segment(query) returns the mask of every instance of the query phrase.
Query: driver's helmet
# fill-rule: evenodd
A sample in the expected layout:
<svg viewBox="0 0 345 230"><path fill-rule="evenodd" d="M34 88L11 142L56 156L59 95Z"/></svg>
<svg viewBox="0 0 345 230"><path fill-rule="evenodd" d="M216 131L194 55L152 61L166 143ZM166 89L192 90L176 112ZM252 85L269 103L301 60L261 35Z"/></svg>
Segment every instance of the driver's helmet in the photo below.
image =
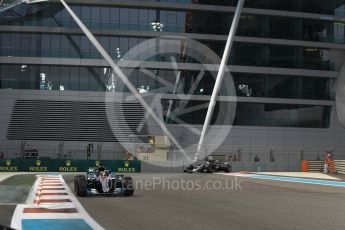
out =
<svg viewBox="0 0 345 230"><path fill-rule="evenodd" d="M103 166L99 166L98 169L98 174L103 176L104 174L105 176L105 172L106 168Z"/></svg>
<svg viewBox="0 0 345 230"><path fill-rule="evenodd" d="M105 167L103 166L99 166L98 171L105 171Z"/></svg>

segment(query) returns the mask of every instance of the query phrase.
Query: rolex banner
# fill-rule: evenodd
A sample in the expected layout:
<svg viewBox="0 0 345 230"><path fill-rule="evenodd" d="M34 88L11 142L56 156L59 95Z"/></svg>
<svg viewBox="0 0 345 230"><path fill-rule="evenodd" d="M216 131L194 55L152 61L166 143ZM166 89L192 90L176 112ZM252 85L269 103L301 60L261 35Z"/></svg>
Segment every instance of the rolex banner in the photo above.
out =
<svg viewBox="0 0 345 230"><path fill-rule="evenodd" d="M135 173L141 171L141 162L136 160L131 160L127 161L123 160L65 160L43 159L0 159L0 172L16 172L14 171L23 172L86 172L90 168L97 167L101 165L105 167L113 172L122 173Z"/></svg>

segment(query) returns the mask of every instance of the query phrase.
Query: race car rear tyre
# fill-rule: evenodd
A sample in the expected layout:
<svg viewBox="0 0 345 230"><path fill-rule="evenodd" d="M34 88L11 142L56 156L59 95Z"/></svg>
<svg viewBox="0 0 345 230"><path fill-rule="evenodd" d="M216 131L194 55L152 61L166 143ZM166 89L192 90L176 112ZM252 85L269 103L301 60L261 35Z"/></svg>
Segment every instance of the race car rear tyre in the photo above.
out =
<svg viewBox="0 0 345 230"><path fill-rule="evenodd" d="M131 190L125 190L124 195L125 196L132 196L134 194L134 190L133 189Z"/></svg>
<svg viewBox="0 0 345 230"><path fill-rule="evenodd" d="M133 185L133 178L131 177L125 177L123 178L124 192L124 196L132 196L134 192Z"/></svg>
<svg viewBox="0 0 345 230"><path fill-rule="evenodd" d="M78 196L86 196L87 194L87 181L85 176L79 175L81 176L76 176L75 179L75 191Z"/></svg>
<svg viewBox="0 0 345 230"><path fill-rule="evenodd" d="M125 177L123 178L124 188L128 188L132 189L133 187L133 181L132 177Z"/></svg>

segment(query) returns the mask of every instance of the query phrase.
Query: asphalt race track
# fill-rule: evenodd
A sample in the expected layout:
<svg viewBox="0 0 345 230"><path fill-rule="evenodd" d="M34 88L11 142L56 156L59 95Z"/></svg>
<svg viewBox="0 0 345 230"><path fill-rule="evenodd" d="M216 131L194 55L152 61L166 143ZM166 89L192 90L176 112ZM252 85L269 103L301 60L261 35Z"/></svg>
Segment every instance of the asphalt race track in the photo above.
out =
<svg viewBox="0 0 345 230"><path fill-rule="evenodd" d="M133 197L83 197L79 199L86 210L94 219L106 229L147 229L151 230L172 229L218 229L236 229L245 230L260 229L264 230L293 229L313 230L318 229L336 229L343 230L345 225L345 189L340 187L285 182L242 178L238 177L240 187L230 183L236 177L212 174L184 174L133 174L137 189ZM69 185L73 189L72 176L64 176ZM146 190L140 182L146 181ZM154 187L152 177L157 184Z"/></svg>
<svg viewBox="0 0 345 230"><path fill-rule="evenodd" d="M1 204L0 207L0 229L2 229L1 226L4 226L9 227L11 223L12 217L12 215L16 207L16 205L15 204L7 205Z"/></svg>

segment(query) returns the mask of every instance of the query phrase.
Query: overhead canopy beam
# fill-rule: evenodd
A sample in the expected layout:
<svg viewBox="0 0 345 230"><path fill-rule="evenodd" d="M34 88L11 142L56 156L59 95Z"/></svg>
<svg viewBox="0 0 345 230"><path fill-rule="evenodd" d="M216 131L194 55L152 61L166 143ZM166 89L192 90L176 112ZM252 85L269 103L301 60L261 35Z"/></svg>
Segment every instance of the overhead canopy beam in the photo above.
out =
<svg viewBox="0 0 345 230"><path fill-rule="evenodd" d="M216 104L216 100L222 83L222 80L224 76L225 69L227 64L231 49L235 36L237 28L241 14L244 2L244 0L239 0L237 6L234 17L233 18L230 30L227 40L223 55L217 76L213 90L209 105L204 123L199 142L195 156L194 161L198 161L200 157L200 154L204 146L205 138L211 119L213 114L214 108Z"/></svg>
<svg viewBox="0 0 345 230"><path fill-rule="evenodd" d="M5 5L4 0L0 0L0 13L1 13L10 9L14 7L23 3L25 1L21 0L15 0L9 3L6 3Z"/></svg>
<svg viewBox="0 0 345 230"><path fill-rule="evenodd" d="M49 1L50 0L14 0L10 2L8 1L5 2L5 0L0 0L0 13L1 13L10 9L14 7L23 3L29 4L33 3Z"/></svg>
<svg viewBox="0 0 345 230"><path fill-rule="evenodd" d="M146 102L129 80L115 63L113 60L90 31L81 21L71 8L67 4L64 0L60 0L60 1L75 21L86 36L98 51L104 59L111 67L113 70L130 91L136 98L146 111L152 118L162 130L165 135L170 139L186 158L188 161L190 158L179 143L167 128L163 121L159 119L150 106Z"/></svg>

